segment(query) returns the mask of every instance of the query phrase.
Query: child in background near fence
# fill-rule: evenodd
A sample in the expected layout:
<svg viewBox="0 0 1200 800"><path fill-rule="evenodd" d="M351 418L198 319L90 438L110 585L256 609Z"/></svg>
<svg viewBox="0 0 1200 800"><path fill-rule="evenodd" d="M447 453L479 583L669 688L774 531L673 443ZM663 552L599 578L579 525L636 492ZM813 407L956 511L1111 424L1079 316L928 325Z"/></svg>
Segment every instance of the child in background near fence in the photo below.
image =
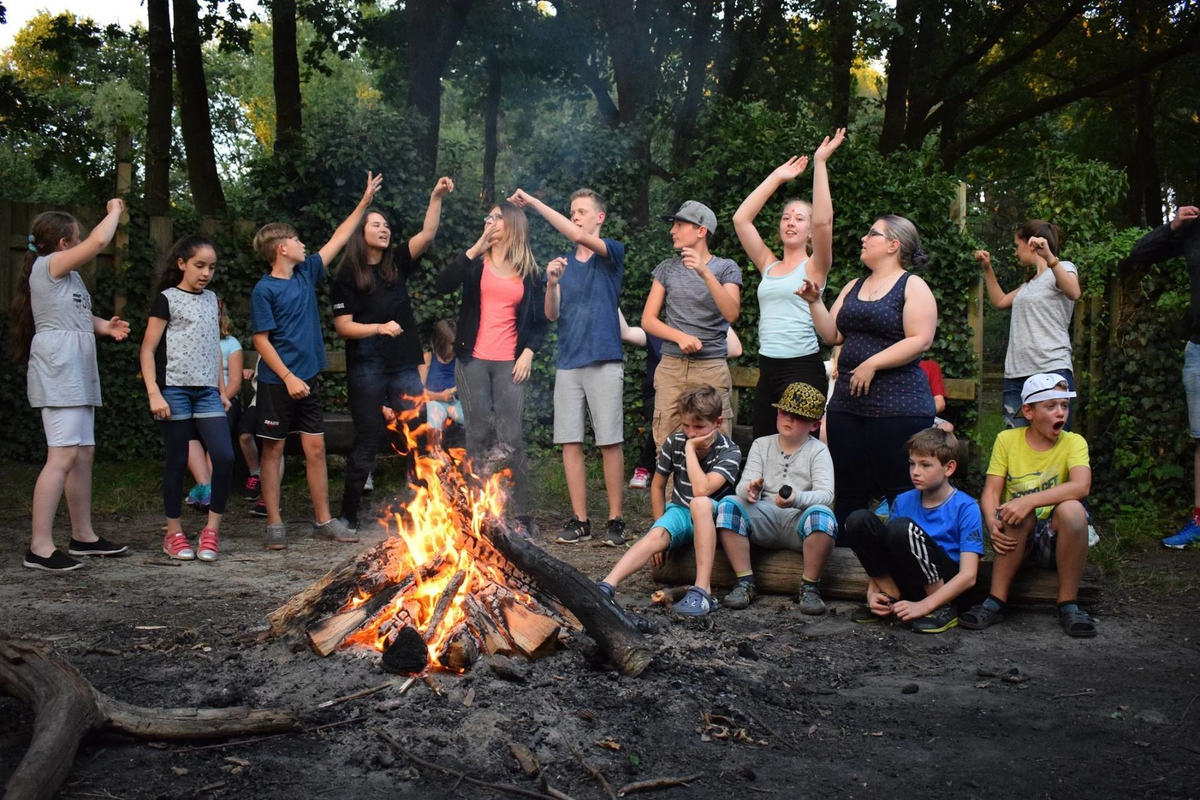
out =
<svg viewBox="0 0 1200 800"><path fill-rule="evenodd" d="M248 477L242 491L243 497L254 502L249 511L252 516L267 517L266 504L261 495L261 477L260 458L256 433L258 417L257 401L258 371L262 357L256 357L254 369L242 369L243 384L248 388L249 400L243 411L239 429L238 442L249 471ZM285 467L285 462L281 459L279 467L281 480Z"/></svg>
<svg viewBox="0 0 1200 800"><path fill-rule="evenodd" d="M80 241L80 225L70 214L54 211L39 214L34 220L12 310L12 336L16 361L28 361L27 388L30 406L40 409L47 442L47 459L35 485L32 503L31 544L22 561L25 567L63 573L83 565L53 546L53 522L61 496L66 493L72 531L69 552L73 555L116 555L128 549L96 535L91 522L91 484L95 442L94 429L95 408L102 404L95 344L96 335L107 335L120 342L128 336L129 324L117 317L105 320L92 315L91 296L76 269L94 258L112 239L125 206L119 198L107 203L107 214L86 240Z"/></svg>
<svg viewBox="0 0 1200 800"><path fill-rule="evenodd" d="M686 391L678 399L676 412L683 428L668 436L659 454L651 489L651 505L655 521L649 532L628 550L599 585L600 590L610 598L615 598L615 586L651 561L660 566L667 551L691 545L698 518L711 520L715 513L715 502L734 490L741 460L740 448L720 431L724 401L716 388L705 386ZM697 581L673 607L675 612L688 616L704 616L717 608L707 576L711 573L713 552L697 550ZM670 504L666 503L667 477L674 478Z"/></svg>
<svg viewBox="0 0 1200 800"><path fill-rule="evenodd" d="M948 482L957 467L958 440L950 433L933 427L913 435L906 444L909 458L909 470L914 489L897 496L886 523L878 512L862 509L853 512L847 521L843 537L855 553L869 577L866 604L852 615L851 622L871 624L891 615L912 625L913 631L935 635L959 624L953 601L975 584L979 561L983 553L983 522L977 502Z"/></svg>
<svg viewBox="0 0 1200 800"><path fill-rule="evenodd" d="M425 404L427 425L439 435L449 423L463 423L463 413L461 403L457 398L455 371L457 361L454 350L456 327L453 319L442 319L435 324L430 341L430 351L424 352L424 364L420 369L422 381L425 387Z"/></svg>
<svg viewBox="0 0 1200 800"><path fill-rule="evenodd" d="M260 228L254 239L254 249L271 264L271 271L255 285L251 299L255 350L260 354L256 435L263 440L261 489L267 512L266 549L281 550L287 547L286 528L280 514L281 467L286 436L300 433L314 515L313 537L339 542L354 543L359 538L329 512L324 433L324 408L316 379L326 366L325 350L316 298L316 283L327 279L326 267L359 228L363 216L382 183L382 176L368 172L366 187L357 206L319 251L309 256L294 227L283 223L271 223Z"/></svg>
<svg viewBox="0 0 1200 800"><path fill-rule="evenodd" d="M717 502L715 522L702 514L695 514L697 563L708 567L696 580L709 582L718 537L738 580L722 601L723 606L734 609L746 609L758 595L751 557L751 544L772 549L790 549L803 554L803 571L799 594L800 611L807 615L821 615L827 611L820 592L820 582L826 563L835 545L838 527L831 507L834 499L834 479L832 459L827 446L812 435L824 413L825 397L821 391L800 381L789 385L775 405L777 433L754 440L735 493Z"/></svg>
<svg viewBox="0 0 1200 800"><path fill-rule="evenodd" d="M223 393L229 404L226 414L232 439L239 435L242 406L240 395L243 381L243 353L241 343L231 334L231 324L226 311L224 301L218 298L218 319L221 339L220 345L224 386ZM186 504L207 513L211 500L211 487L212 465L211 460L199 439L192 439L189 446L188 467L196 483L185 499ZM257 465L257 451L254 464Z"/></svg>
<svg viewBox="0 0 1200 800"><path fill-rule="evenodd" d="M151 414L159 421L167 448L162 490L168 529L163 542L163 551L173 559L216 561L219 548L219 528L230 488L233 454L227 413L230 403L224 392L217 297L206 288L215 273L217 257L213 243L205 236L187 236L177 241L165 256L140 352L141 373L146 386ZM211 499L206 526L201 530L195 550L181 526L182 487L192 432L198 433L210 455L213 467Z"/></svg>
<svg viewBox="0 0 1200 800"><path fill-rule="evenodd" d="M953 424L939 415L945 412L946 406L946 392L944 380L940 366L936 360L926 359L919 362L919 367L925 374L929 382L934 401L935 413L933 426L949 433L953 433L955 429Z"/></svg>
<svg viewBox="0 0 1200 800"><path fill-rule="evenodd" d="M639 326L630 326L618 308L618 315L622 342L647 349L645 371L642 383L643 412L646 422L642 448L628 486L634 489L646 489L649 484L658 452L654 439L652 426L655 400L654 379L656 370L661 358L662 339L649 335ZM743 355L743 346L731 324L726 333L727 356L731 359Z"/></svg>

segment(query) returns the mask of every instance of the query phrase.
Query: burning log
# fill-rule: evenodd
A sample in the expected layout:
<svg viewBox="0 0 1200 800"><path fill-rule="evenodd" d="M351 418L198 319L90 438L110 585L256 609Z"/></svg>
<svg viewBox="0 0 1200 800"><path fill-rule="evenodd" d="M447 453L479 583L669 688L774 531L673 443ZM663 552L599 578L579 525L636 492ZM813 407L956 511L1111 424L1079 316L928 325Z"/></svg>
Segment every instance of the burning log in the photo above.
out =
<svg viewBox="0 0 1200 800"><path fill-rule="evenodd" d="M425 642L429 642L433 640L441 623L453 600L461 588L466 577L465 571L458 571L443 591L437 602L424 635Z"/></svg>
<svg viewBox="0 0 1200 800"><path fill-rule="evenodd" d="M465 598L465 609L468 625L482 643L484 651L490 656L495 655L510 656L513 652L513 646L485 607L475 595L469 593Z"/></svg>
<svg viewBox="0 0 1200 800"><path fill-rule="evenodd" d="M438 657L438 663L444 667L461 672L467 670L475 662L479 655L479 649L474 636L465 622L459 624L449 636L446 645Z"/></svg>
<svg viewBox="0 0 1200 800"><path fill-rule="evenodd" d="M511 600L507 600L502 603L502 613L511 639L518 649L531 659L537 659L556 652L561 626L552 619L536 612L524 605Z"/></svg>
<svg viewBox="0 0 1200 800"><path fill-rule="evenodd" d="M52 798L67 777L81 739L91 731L116 731L142 739L157 740L211 739L239 735L296 730L298 722L287 712L248 709L243 707L223 709L157 709L135 706L113 699L96 690L79 671L44 642L0 638L0 691L33 707L35 715L33 739L26 754L6 784L6 799Z"/></svg>
<svg viewBox="0 0 1200 800"><path fill-rule="evenodd" d="M586 632L602 647L623 674L634 677L644 671L653 658L649 647L635 625L614 602L606 597L591 580L577 569L551 556L532 542L498 523L484 524L483 533L497 550L543 588L566 606L582 623Z"/></svg>

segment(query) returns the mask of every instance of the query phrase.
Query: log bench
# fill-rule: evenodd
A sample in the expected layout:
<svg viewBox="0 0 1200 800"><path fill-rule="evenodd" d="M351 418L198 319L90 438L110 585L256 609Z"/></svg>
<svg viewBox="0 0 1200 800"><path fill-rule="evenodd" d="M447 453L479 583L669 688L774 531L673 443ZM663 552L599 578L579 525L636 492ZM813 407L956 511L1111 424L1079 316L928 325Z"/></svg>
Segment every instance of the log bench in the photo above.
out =
<svg viewBox="0 0 1200 800"><path fill-rule="evenodd" d="M769 550L752 546L752 557L757 585L760 592L778 594L794 594L798 592L803 572L803 555L791 550ZM821 594L827 598L863 601L868 583L868 577L850 548L835 548L826 566L821 582ZM1049 570L1025 569L1017 576L1010 593L1010 602L1018 604L1039 603L1052 603L1056 600L1057 573ZM691 585L695 575L695 553L691 548L671 552L663 566L652 570L653 580L671 585ZM1081 606L1093 606L1101 599L1102 571L1096 564L1087 564L1078 593L1078 601ZM963 594L963 603L981 602L987 595L991 580L992 562L982 561L975 587ZM718 549L712 576L713 587L731 588L737 579L724 553Z"/></svg>

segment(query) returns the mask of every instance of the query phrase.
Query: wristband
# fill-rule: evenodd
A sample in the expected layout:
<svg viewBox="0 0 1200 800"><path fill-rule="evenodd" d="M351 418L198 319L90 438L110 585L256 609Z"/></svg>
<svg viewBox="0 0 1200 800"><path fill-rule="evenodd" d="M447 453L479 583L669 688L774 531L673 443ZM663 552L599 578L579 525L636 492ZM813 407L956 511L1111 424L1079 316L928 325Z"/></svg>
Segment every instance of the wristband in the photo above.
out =
<svg viewBox="0 0 1200 800"><path fill-rule="evenodd" d="M1061 264L1061 260L1056 258L1052 263L1048 263L1048 268L1053 269Z"/></svg>
<svg viewBox="0 0 1200 800"><path fill-rule="evenodd" d="M286 378L292 375L293 373L289 370L286 375L285 375L280 379L286 381Z"/></svg>

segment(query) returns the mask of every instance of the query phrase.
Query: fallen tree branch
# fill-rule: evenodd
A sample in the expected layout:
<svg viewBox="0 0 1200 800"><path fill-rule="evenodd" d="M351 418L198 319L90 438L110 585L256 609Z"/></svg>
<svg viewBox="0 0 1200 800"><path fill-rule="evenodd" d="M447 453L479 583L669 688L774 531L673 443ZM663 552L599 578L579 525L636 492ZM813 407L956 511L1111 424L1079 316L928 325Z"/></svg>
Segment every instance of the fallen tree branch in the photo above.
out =
<svg viewBox="0 0 1200 800"><path fill-rule="evenodd" d="M610 800L616 800L616 793L606 779L602 772L588 763L577 749L572 746L569 750L586 771L601 784L606 796Z"/></svg>
<svg viewBox="0 0 1200 800"><path fill-rule="evenodd" d="M456 786L464 782L502 792L544 800L552 795L525 789L514 785L492 783L470 776L465 773L422 759L406 749L393 737L383 730L377 730L377 735L400 754L418 766L443 773L457 779Z"/></svg>
<svg viewBox="0 0 1200 800"><path fill-rule="evenodd" d="M199 746L189 746L170 751L175 754L183 754L202 751L224 749L258 743L286 737L291 735L312 733L365 721L366 717L357 717L283 733L265 736L254 737L249 739Z"/></svg>
<svg viewBox="0 0 1200 800"><path fill-rule="evenodd" d="M51 798L67 778L81 740L88 732L113 730L143 739L158 740L212 739L245 734L295 730L299 724L289 712L256 710L243 707L224 709L151 709L115 700L96 690L70 663L45 642L0 637L0 690L32 708L35 716L32 743L6 785L6 799L15 800Z"/></svg>

